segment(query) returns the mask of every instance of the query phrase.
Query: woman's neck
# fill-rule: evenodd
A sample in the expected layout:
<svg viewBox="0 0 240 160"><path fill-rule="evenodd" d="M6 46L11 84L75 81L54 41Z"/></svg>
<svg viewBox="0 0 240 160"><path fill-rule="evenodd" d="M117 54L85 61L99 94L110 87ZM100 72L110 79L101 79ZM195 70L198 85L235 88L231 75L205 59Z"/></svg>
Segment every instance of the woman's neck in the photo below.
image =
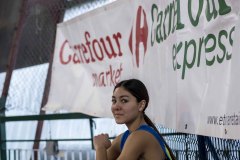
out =
<svg viewBox="0 0 240 160"><path fill-rule="evenodd" d="M143 117L141 117L128 124L126 124L127 127L130 132L132 132L138 129L141 125L146 124L146 123Z"/></svg>

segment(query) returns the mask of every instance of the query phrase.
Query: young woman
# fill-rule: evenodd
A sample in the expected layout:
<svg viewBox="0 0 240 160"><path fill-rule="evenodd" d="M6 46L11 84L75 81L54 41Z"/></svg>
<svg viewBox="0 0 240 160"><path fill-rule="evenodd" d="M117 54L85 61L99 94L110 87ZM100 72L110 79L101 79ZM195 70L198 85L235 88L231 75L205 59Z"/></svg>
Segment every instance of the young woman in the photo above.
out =
<svg viewBox="0 0 240 160"><path fill-rule="evenodd" d="M145 113L145 109L147 108L149 100L148 92L144 84L140 81L136 79L131 79L122 81L116 85L113 91L112 102L112 107L111 107L113 115L117 124L125 124L129 130L118 136L111 142L107 134L102 134L94 137L94 145L96 152L96 159L99 160L163 160L167 159L171 160L175 159L175 157L157 129Z"/></svg>

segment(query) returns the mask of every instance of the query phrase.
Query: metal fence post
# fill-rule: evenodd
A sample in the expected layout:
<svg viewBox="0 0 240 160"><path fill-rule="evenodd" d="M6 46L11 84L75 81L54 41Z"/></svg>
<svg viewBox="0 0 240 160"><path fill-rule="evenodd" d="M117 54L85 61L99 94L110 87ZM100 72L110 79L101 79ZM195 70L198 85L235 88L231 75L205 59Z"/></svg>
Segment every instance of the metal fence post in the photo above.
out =
<svg viewBox="0 0 240 160"><path fill-rule="evenodd" d="M4 118L5 118L6 101L8 94L10 83L12 75L16 62L17 54L18 54L18 50L17 50L19 45L20 35L23 25L24 13L23 15L24 3L27 0L23 1L25 0L21 1L21 8L22 12L20 14L18 18L18 21L15 27L16 27L16 30L14 32L9 53L8 61L5 78L4 85L1 96L0 101L0 116L1 120L0 125L0 131L1 153L1 160L6 160L7 158L7 153L6 155L7 150L6 145L6 133L5 122Z"/></svg>
<svg viewBox="0 0 240 160"><path fill-rule="evenodd" d="M93 129L94 125L94 122L92 118L89 118L90 125L90 129L91 139L92 149L94 149L93 140L94 133Z"/></svg>
<svg viewBox="0 0 240 160"><path fill-rule="evenodd" d="M220 160L216 151L216 149L215 149L213 144L212 143L211 139L209 137L205 137L205 141L208 146L211 153L214 159L215 160Z"/></svg>
<svg viewBox="0 0 240 160"><path fill-rule="evenodd" d="M186 160L188 160L188 148L187 135L185 135L185 149L186 147L185 152L186 156Z"/></svg>
<svg viewBox="0 0 240 160"><path fill-rule="evenodd" d="M207 160L207 153L205 143L204 136L202 136L198 135L197 137L198 143L199 157L200 160Z"/></svg>
<svg viewBox="0 0 240 160"><path fill-rule="evenodd" d="M0 100L0 148L1 146L0 151L0 159L2 160L6 160L7 158L6 150L7 152L6 147L6 136L5 121L3 119L5 115L5 107L6 99L5 97L1 97Z"/></svg>

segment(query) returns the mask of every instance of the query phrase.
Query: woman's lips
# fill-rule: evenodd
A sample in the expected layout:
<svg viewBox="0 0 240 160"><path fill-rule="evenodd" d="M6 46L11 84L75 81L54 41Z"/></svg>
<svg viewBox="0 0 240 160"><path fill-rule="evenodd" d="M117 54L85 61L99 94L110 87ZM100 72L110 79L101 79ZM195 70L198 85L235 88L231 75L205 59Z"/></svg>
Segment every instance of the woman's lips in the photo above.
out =
<svg viewBox="0 0 240 160"><path fill-rule="evenodd" d="M123 114L117 113L116 113L115 112L114 117L118 118L116 117L119 117L123 116Z"/></svg>

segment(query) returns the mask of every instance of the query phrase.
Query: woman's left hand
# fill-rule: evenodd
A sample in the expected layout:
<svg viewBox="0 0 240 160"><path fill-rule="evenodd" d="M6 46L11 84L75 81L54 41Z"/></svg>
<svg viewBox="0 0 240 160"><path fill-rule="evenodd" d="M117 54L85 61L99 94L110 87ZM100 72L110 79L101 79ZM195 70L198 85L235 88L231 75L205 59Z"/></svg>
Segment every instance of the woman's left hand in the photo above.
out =
<svg viewBox="0 0 240 160"><path fill-rule="evenodd" d="M94 136L93 140L94 146L95 149L104 148L104 149L108 149L111 145L111 140L110 142L108 134L99 134L101 135Z"/></svg>

